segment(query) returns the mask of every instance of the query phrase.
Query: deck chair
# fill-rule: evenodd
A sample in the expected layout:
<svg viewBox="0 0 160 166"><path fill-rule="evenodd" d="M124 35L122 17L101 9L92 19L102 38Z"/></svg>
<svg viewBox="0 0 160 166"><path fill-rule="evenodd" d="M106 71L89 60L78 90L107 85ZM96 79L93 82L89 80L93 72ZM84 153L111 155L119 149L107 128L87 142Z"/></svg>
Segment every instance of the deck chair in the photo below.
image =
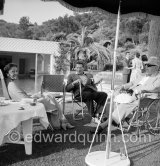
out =
<svg viewBox="0 0 160 166"><path fill-rule="evenodd" d="M72 93L72 111L73 119L76 120L82 120L84 117L84 110L86 107L85 103L82 101L81 89L81 85L79 82L80 93L80 97L79 98L75 98L73 92ZM76 110L75 108L75 104L77 104L80 108L80 110ZM78 117L78 116L81 112L81 117Z"/></svg>
<svg viewBox="0 0 160 166"><path fill-rule="evenodd" d="M5 99L10 99L10 97L8 93L8 92L4 78L3 74L0 68L0 75L2 87L3 97L4 95Z"/></svg>
<svg viewBox="0 0 160 166"><path fill-rule="evenodd" d="M62 102L62 107L63 105L62 109L64 114L65 108L65 90L64 75L44 75L43 78L41 89L41 93L43 94L45 92L51 92L55 95L55 99L56 98L58 102Z"/></svg>
<svg viewBox="0 0 160 166"><path fill-rule="evenodd" d="M79 85L80 89L80 98L75 98L72 92L72 105L73 119L76 120L82 120L84 117L84 112L87 108L89 114L90 114L92 117L95 110L96 106L96 103L92 100L89 99L85 102L82 101L81 94L81 84ZM100 86L100 91L103 91L101 81L100 83L96 85ZM75 110L75 104L77 104L80 108L80 110ZM81 116L78 117L78 116L81 112ZM93 108L94 110L92 110Z"/></svg>

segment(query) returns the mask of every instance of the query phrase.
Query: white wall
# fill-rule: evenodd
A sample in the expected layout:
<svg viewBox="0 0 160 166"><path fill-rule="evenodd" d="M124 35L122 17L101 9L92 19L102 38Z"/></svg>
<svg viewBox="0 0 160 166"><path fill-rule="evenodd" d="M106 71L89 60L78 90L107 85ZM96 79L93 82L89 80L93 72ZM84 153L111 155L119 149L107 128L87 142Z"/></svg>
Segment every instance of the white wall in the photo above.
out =
<svg viewBox="0 0 160 166"><path fill-rule="evenodd" d="M7 55L12 57L12 63L14 63L18 65L18 69L19 67L19 59L25 59L25 73L29 73L30 69L35 69L35 58L36 54L26 53L14 53L10 52L12 53L0 53L0 56L5 57L3 56L7 56ZM50 71L50 55L43 55L44 59L44 71L45 73L49 73ZM41 57L43 56L38 56L38 72L42 72L42 59Z"/></svg>

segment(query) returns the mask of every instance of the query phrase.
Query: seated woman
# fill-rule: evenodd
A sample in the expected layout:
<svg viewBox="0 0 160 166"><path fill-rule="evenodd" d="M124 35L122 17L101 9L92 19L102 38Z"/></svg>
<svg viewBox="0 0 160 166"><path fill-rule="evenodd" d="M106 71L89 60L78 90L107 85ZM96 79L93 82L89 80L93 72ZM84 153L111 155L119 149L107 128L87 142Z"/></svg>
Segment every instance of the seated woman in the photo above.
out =
<svg viewBox="0 0 160 166"><path fill-rule="evenodd" d="M7 76L6 81L7 86L9 95L10 95L10 98L15 101L21 101L21 99L26 98L37 98L37 101L44 104L46 111L48 111L48 116L50 123L54 130L55 129L59 129L61 128L65 130L68 128L74 128L67 120L63 114L60 106L54 97L54 96L48 93L48 94L42 96L40 95L28 95L24 90L20 88L17 82L18 69L16 64L12 63L10 63L5 66L4 71L5 73L3 74Z"/></svg>
<svg viewBox="0 0 160 166"><path fill-rule="evenodd" d="M156 57L150 57L148 61L145 63L146 69L146 74L144 77L129 83L122 85L120 89L130 90L128 91L132 92L132 95L130 96L130 100L128 100L128 102L119 102L119 104L115 104L115 108L112 114L112 118L114 121L114 123L118 124L124 119L129 116L138 105L139 103L137 94L142 93L146 93L145 96L145 98L141 100L140 105L140 106L144 108L147 106L151 99L155 99L159 98L159 95L158 96L157 92L159 93L160 91L160 75L159 71L160 67L160 62L158 58ZM98 130L98 134L102 132L104 128L106 128L108 125L108 121L106 120L105 122L101 123L99 128ZM92 133L96 130L90 132L92 132Z"/></svg>

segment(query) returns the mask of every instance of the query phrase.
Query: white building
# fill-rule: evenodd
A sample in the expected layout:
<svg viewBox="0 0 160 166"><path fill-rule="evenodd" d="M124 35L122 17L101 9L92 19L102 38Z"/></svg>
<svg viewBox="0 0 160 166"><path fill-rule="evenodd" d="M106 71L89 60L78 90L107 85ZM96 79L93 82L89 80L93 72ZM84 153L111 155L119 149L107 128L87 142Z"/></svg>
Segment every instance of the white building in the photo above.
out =
<svg viewBox="0 0 160 166"><path fill-rule="evenodd" d="M25 39L9 38L0 37L0 68L3 69L3 68L6 64L11 62L17 64L19 69L19 75L22 76L28 75L31 69L36 69L36 65L37 67L37 72L40 73L54 73L54 69L53 65L54 61L54 56L60 55L59 54L59 43L57 42L46 41L32 40ZM36 60L37 58L37 62L36 64Z"/></svg>
<svg viewBox="0 0 160 166"><path fill-rule="evenodd" d="M54 56L58 56L60 51L59 44L58 42L46 41L32 40L24 39L10 38L0 37L0 67L3 71L4 66L8 63L13 62L11 63L16 63L18 66L19 71L19 76L22 77L26 77L30 76L30 71L33 70L35 71L35 91L37 86L37 81L38 75L49 74L54 74Z"/></svg>

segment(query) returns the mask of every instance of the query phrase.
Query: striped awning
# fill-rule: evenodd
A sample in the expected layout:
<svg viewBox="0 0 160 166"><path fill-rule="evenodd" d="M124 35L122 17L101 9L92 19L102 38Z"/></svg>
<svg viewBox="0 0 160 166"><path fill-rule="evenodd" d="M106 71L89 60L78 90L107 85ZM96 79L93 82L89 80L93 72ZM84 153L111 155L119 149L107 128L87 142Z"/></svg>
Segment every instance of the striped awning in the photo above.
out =
<svg viewBox="0 0 160 166"><path fill-rule="evenodd" d="M13 52L26 53L30 53L47 54L58 54L59 50L59 44L58 42L46 41L33 40L25 39L10 38L0 37L0 51L5 52Z"/></svg>

